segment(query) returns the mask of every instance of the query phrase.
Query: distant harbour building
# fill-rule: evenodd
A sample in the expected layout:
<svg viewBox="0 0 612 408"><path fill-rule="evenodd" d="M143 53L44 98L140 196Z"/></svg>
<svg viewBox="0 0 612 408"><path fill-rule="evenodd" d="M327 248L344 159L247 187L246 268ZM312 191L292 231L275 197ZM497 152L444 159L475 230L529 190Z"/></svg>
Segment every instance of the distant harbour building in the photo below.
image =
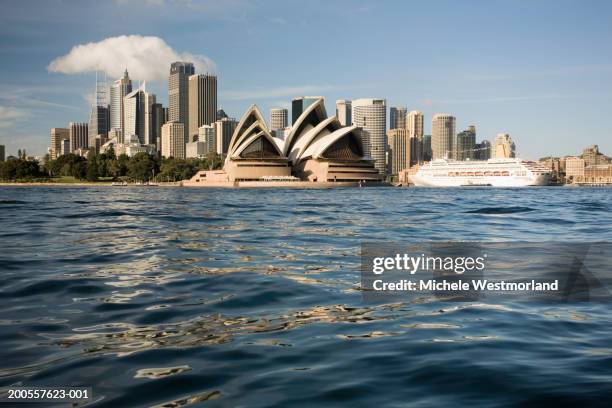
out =
<svg viewBox="0 0 612 408"><path fill-rule="evenodd" d="M432 159L443 159L452 157L453 149L453 142L455 138L455 117L451 115L443 113L436 113L432 119L432 132L431 139Z"/></svg>
<svg viewBox="0 0 612 408"><path fill-rule="evenodd" d="M475 145L475 157L473 157L477 160L487 160L491 158L491 144L488 140L484 140L479 143Z"/></svg>
<svg viewBox="0 0 612 408"><path fill-rule="evenodd" d="M309 106L314 103L323 98L322 96L304 96L300 97L292 99L292 125L294 125L296 121Z"/></svg>
<svg viewBox="0 0 612 408"><path fill-rule="evenodd" d="M603 164L607 164L612 162L612 159L599 151L598 145L593 145L584 149L581 157L585 160L585 166L593 166Z"/></svg>
<svg viewBox="0 0 612 408"><path fill-rule="evenodd" d="M0 162L4 162L6 160L6 156L5 147L4 145L0 145Z"/></svg>
<svg viewBox="0 0 612 408"><path fill-rule="evenodd" d="M423 162L424 158L424 116L422 112L414 110L407 115L406 124L406 128L408 132L408 136L412 139L410 144L414 147L411 152L411 164L419 164Z"/></svg>
<svg viewBox="0 0 612 408"><path fill-rule="evenodd" d="M198 137L197 141L204 143L205 145L206 154L211 153L216 153L216 143L215 126L207 125L202 125L198 130Z"/></svg>
<svg viewBox="0 0 612 408"><path fill-rule="evenodd" d="M157 143L157 138L158 136L156 126L156 106L161 106L156 103L156 95L145 91L143 92L144 110L143 120L144 122L144 134L143 138L142 143L146 145L151 145L155 146Z"/></svg>
<svg viewBox="0 0 612 408"><path fill-rule="evenodd" d="M50 159L53 160L57 159L62 153L62 140L65 139L70 140L70 132L68 128L51 128L50 135L51 140L50 153Z"/></svg>
<svg viewBox="0 0 612 408"><path fill-rule="evenodd" d="M423 161L431 161L432 159L432 146L431 142L432 138L431 135L424 135L423 140Z"/></svg>
<svg viewBox="0 0 612 408"><path fill-rule="evenodd" d="M186 146L185 151L186 158L193 158L202 159L207 157L208 153L206 143L197 140L192 142L188 142L185 146Z"/></svg>
<svg viewBox="0 0 612 408"><path fill-rule="evenodd" d="M471 160L475 159L476 139L476 131L475 126L471 126L456 135L456 145L454 151L454 159L460 161Z"/></svg>
<svg viewBox="0 0 612 408"><path fill-rule="evenodd" d="M124 116L124 105L123 105L125 96L132 92L132 83L129 77L127 69L126 69L123 77L113 83L110 90L110 100L111 104L110 111L110 128L112 128L124 130L123 120Z"/></svg>
<svg viewBox="0 0 612 408"><path fill-rule="evenodd" d="M216 140L216 153L223 156L227 154L230 142L235 129L238 123L235 119L226 117L219 120L214 123Z"/></svg>
<svg viewBox="0 0 612 408"><path fill-rule="evenodd" d="M407 124L407 107L390 107L389 117L390 119L389 128L390 130L397 129L405 129Z"/></svg>
<svg viewBox="0 0 612 408"><path fill-rule="evenodd" d="M161 103L154 103L151 107L151 139L149 144L153 144L156 145L158 152L161 147L161 129L163 125L167 122L167 109L164 108Z"/></svg>
<svg viewBox="0 0 612 408"><path fill-rule="evenodd" d="M509 134L505 133L498 133L495 140L494 151L494 158L512 158L516 157L516 148L515 144Z"/></svg>
<svg viewBox="0 0 612 408"><path fill-rule="evenodd" d="M272 108L270 111L270 130L274 130L286 128L288 125L288 110L284 108Z"/></svg>
<svg viewBox="0 0 612 408"><path fill-rule="evenodd" d="M195 139L198 135L198 129L204 125L210 125L217 120L217 77L213 75L205 74L190 75L188 81L189 115L189 137L190 141Z"/></svg>
<svg viewBox="0 0 612 408"><path fill-rule="evenodd" d="M114 140L116 144L117 143L124 143L124 138L122 130L118 128L114 128L109 131L108 136L108 140Z"/></svg>
<svg viewBox="0 0 612 408"><path fill-rule="evenodd" d="M386 150L387 146L386 133L386 99L369 99L365 98L352 101L352 113L353 125L358 126L361 130L363 146L365 155L374 159L375 163L375 167L381 175L385 175L387 170L386 161Z"/></svg>
<svg viewBox="0 0 612 408"><path fill-rule="evenodd" d="M141 144L144 144L145 134L145 110L144 91L141 89L136 89L124 97L124 137L126 138L133 136L137 136Z"/></svg>
<svg viewBox="0 0 612 408"><path fill-rule="evenodd" d="M352 104L351 100L341 99L336 101L336 116L342 126L352 126Z"/></svg>
<svg viewBox="0 0 612 408"><path fill-rule="evenodd" d="M196 73L192 62L182 62L178 61L171 64L168 85L168 121L183 123L184 137L184 142L188 142L189 120L189 87L188 78Z"/></svg>
<svg viewBox="0 0 612 408"><path fill-rule="evenodd" d="M388 133L390 174L393 175L397 175L404 170L411 167L411 140L414 139L409 137L408 130L404 128L390 129Z"/></svg>
<svg viewBox="0 0 612 408"><path fill-rule="evenodd" d="M229 117L223 109L218 109L216 115L216 119L217 121L225 118L229 118Z"/></svg>
<svg viewBox="0 0 612 408"><path fill-rule="evenodd" d="M62 139L60 143L61 147L60 155L66 155L70 153L70 140L67 138L63 139Z"/></svg>
<svg viewBox="0 0 612 408"><path fill-rule="evenodd" d="M571 180L575 180L585 175L585 170L586 164L585 160L581 157L567 157L565 160L565 167L566 179Z"/></svg>
<svg viewBox="0 0 612 408"><path fill-rule="evenodd" d="M185 158L185 138L184 123L176 121L172 121L162 125L161 152L162 156L167 158L172 157L181 159Z"/></svg>
<svg viewBox="0 0 612 408"><path fill-rule="evenodd" d="M89 147L88 144L88 123L84 123L70 122L69 127L69 136L71 147L71 151L74 152L80 150L85 150ZM79 155L83 155L82 153Z"/></svg>

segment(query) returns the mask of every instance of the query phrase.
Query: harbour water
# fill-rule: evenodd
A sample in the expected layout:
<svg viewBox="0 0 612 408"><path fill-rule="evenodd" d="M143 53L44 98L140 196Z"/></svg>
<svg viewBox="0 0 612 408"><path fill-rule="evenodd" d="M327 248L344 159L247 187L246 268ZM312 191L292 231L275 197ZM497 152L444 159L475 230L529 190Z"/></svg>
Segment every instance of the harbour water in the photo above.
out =
<svg viewBox="0 0 612 408"><path fill-rule="evenodd" d="M68 187L1 187L0 200L0 386L92 386L95 407L146 406L366 406L511 406L515 405L608 406L612 395L612 306L605 302L550 304L501 302L420 302L364 303L359 289L359 254L361 242L489 241L612 241L612 190L587 188L463 189L374 188L321 190Z"/></svg>

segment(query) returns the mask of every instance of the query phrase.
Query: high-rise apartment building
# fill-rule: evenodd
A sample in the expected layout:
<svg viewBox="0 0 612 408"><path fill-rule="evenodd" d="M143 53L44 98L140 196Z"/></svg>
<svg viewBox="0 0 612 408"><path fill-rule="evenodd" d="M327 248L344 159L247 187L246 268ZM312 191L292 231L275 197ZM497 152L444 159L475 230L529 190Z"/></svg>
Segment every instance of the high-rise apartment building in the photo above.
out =
<svg viewBox="0 0 612 408"><path fill-rule="evenodd" d="M585 172L586 162L582 157L567 157L565 160L565 171L567 179L575 179L579 177L584 176Z"/></svg>
<svg viewBox="0 0 612 408"><path fill-rule="evenodd" d="M144 114L144 131L143 144L148 145L156 145L157 143L156 114L155 110L158 105L156 102L156 95L145 91L143 92Z"/></svg>
<svg viewBox="0 0 612 408"><path fill-rule="evenodd" d="M185 138L184 125L182 122L172 121L162 125L161 148L161 153L163 157L170 157L182 159L185 158Z"/></svg>
<svg viewBox="0 0 612 408"><path fill-rule="evenodd" d="M364 99L352 100L352 116L353 124L361 128L362 139L363 143L365 156L369 156L375 160L375 166L381 175L386 174L386 150L387 146L386 133L386 99Z"/></svg>
<svg viewBox="0 0 612 408"><path fill-rule="evenodd" d="M228 152L230 142L235 129L238 123L235 119L225 117L220 120L216 121L214 125L215 129L217 154L222 155L226 155Z"/></svg>
<svg viewBox="0 0 612 408"><path fill-rule="evenodd" d="M286 128L288 124L288 110L284 108L272 108L270 111L270 130L274 130Z"/></svg>
<svg viewBox="0 0 612 408"><path fill-rule="evenodd" d="M216 127L212 125L202 125L198 130L198 136L197 141L205 143L205 154L212 153L216 152L216 141L217 143L215 132Z"/></svg>
<svg viewBox="0 0 612 408"><path fill-rule="evenodd" d="M217 77L213 75L203 74L189 76L188 83L188 94L189 104L188 108L189 132L189 137L190 141L198 137L198 129L204 125L210 125L216 121L217 113Z"/></svg>
<svg viewBox="0 0 612 408"><path fill-rule="evenodd" d="M475 126L469 126L468 128L461 132L457 134L456 138L456 142L454 152L454 159L462 161L475 159L476 139L476 131Z"/></svg>
<svg viewBox="0 0 612 408"><path fill-rule="evenodd" d="M190 76L195 74L194 64L190 62L174 62L171 64L168 84L168 121L179 122L183 124L185 143L188 139L189 129L189 88L188 84Z"/></svg>
<svg viewBox="0 0 612 408"><path fill-rule="evenodd" d="M144 91L141 89L136 89L124 97L124 138L131 140L132 136L136 136L138 139L140 144L144 144L145 132L145 110Z"/></svg>
<svg viewBox="0 0 612 408"><path fill-rule="evenodd" d="M409 136L407 129L403 128L390 129L388 134L390 174L395 175L408 168L411 167L411 140L414 139Z"/></svg>
<svg viewBox="0 0 612 408"><path fill-rule="evenodd" d="M516 148L515 144L509 134L505 133L498 133L495 140L494 151L494 158L513 158L517 156L515 152Z"/></svg>
<svg viewBox="0 0 612 408"><path fill-rule="evenodd" d="M455 117L448 114L438 113L433 116L432 121L432 136L431 141L432 155L432 159L451 158L453 153L455 134Z"/></svg>
<svg viewBox="0 0 612 408"><path fill-rule="evenodd" d="M88 127L88 142L89 146L96 146L96 138L99 136L106 138L110 129L110 112L108 106L99 106L94 104L92 107Z"/></svg>
<svg viewBox="0 0 612 408"><path fill-rule="evenodd" d="M161 147L161 129L164 123L165 124L167 120L166 116L168 111L159 103L154 103L151 107L151 124L152 122L151 129L152 133L151 138L152 139L150 144L153 144L157 146L157 150L160 151Z"/></svg>
<svg viewBox="0 0 612 408"><path fill-rule="evenodd" d="M350 100L336 100L336 116L342 126L351 126L352 122L352 104Z"/></svg>
<svg viewBox="0 0 612 408"><path fill-rule="evenodd" d="M70 136L69 129L65 128L51 128L50 133L51 142L50 149L50 159L53 160L57 159L62 153L62 139L68 139L69 141Z"/></svg>
<svg viewBox="0 0 612 408"><path fill-rule="evenodd" d="M407 107L390 107L390 114L389 119L390 117L389 130L396 129L405 129L407 124L406 120L407 118Z"/></svg>
<svg viewBox="0 0 612 408"><path fill-rule="evenodd" d="M424 116L422 112L414 110L407 115L406 124L406 128L411 139L411 146L413 147L411 151L411 164L418 164L423 162L424 158Z"/></svg>
<svg viewBox="0 0 612 408"><path fill-rule="evenodd" d="M484 140L479 143L475 145L475 157L473 157L477 160L487 160L491 158L491 144L488 140Z"/></svg>
<svg viewBox="0 0 612 408"><path fill-rule="evenodd" d="M70 140L67 138L65 138L61 140L60 144L61 148L60 155L66 155L70 153Z"/></svg>
<svg viewBox="0 0 612 408"><path fill-rule="evenodd" d="M431 161L432 159L432 145L431 141L432 139L431 135L424 135L423 140L422 154L423 160L424 162Z"/></svg>
<svg viewBox="0 0 612 408"><path fill-rule="evenodd" d="M581 156L584 160L586 166L591 166L600 164L600 157L603 156L599 151L598 145L591 145L583 150L582 156Z"/></svg>
<svg viewBox="0 0 612 408"><path fill-rule="evenodd" d="M70 122L69 127L69 136L71 148L71 151L74 152L79 149L84 150L89 147L88 142L88 123L82 123Z"/></svg>
<svg viewBox="0 0 612 408"><path fill-rule="evenodd" d="M126 69L123 77L117 80L111 85L110 92L110 129L120 129L124 131L123 119L124 117L124 105L123 105L125 96L132 92L132 83L129 77L127 69Z"/></svg>
<svg viewBox="0 0 612 408"><path fill-rule="evenodd" d="M321 96L304 96L300 97L292 99L292 126L301 114L305 111L307 107L318 100L324 98Z"/></svg>

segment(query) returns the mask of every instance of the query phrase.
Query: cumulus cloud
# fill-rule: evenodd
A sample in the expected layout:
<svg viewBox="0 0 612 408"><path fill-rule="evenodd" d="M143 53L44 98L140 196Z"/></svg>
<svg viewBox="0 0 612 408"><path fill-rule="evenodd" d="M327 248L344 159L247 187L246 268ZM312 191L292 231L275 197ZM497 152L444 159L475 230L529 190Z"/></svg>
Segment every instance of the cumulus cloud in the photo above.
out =
<svg viewBox="0 0 612 408"><path fill-rule="evenodd" d="M13 126L17 122L27 117L27 112L10 107L0 106L0 128L7 128Z"/></svg>
<svg viewBox="0 0 612 408"><path fill-rule="evenodd" d="M124 69L128 69L130 77L143 80L163 80L168 78L170 64L175 61L189 61L194 63L197 73L215 72L215 63L206 56L178 52L172 49L163 39L154 36L126 35L115 37L110 37L98 42L93 42L74 46L69 53L53 60L47 67L48 71L69 74L98 71L104 72L113 79L122 76Z"/></svg>

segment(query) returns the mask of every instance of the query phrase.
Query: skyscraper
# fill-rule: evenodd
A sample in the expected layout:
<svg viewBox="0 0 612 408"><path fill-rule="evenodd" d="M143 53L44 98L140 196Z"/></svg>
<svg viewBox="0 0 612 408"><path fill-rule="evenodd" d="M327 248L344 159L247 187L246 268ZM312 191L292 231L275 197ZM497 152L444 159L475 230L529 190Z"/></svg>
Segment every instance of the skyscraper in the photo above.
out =
<svg viewBox="0 0 612 408"><path fill-rule="evenodd" d="M453 149L453 144L455 137L455 117L448 114L438 113L433 116L432 121L432 137L431 141L432 153L432 159L448 158L452 157Z"/></svg>
<svg viewBox="0 0 612 408"><path fill-rule="evenodd" d="M216 127L209 125L202 125L198 130L198 137L197 141L205 143L205 154L215 153L217 149L216 146L216 142L217 142L215 133Z"/></svg>
<svg viewBox="0 0 612 408"><path fill-rule="evenodd" d="M188 98L189 102L188 106L189 136L190 141L198 137L198 129L204 125L210 125L216 121L217 111L217 77L213 75L203 74L189 76L188 83Z"/></svg>
<svg viewBox="0 0 612 408"><path fill-rule="evenodd" d="M152 142L157 146L157 150L160 151L161 147L161 130L162 126L166 123L166 111L163 106L159 103L154 103L151 108L152 114L151 122L152 124L151 131L152 129Z"/></svg>
<svg viewBox="0 0 612 408"><path fill-rule="evenodd" d="M174 62L171 64L168 84L169 89L168 92L168 121L183 123L184 137L186 143L188 139L189 129L189 95L188 78L195 73L194 65L190 62Z"/></svg>
<svg viewBox="0 0 612 408"><path fill-rule="evenodd" d="M390 168L390 172L392 175L396 175L411 166L410 160L411 156L411 138L409 137L407 129L403 128L390 129L388 135Z"/></svg>
<svg viewBox="0 0 612 408"><path fill-rule="evenodd" d="M107 98L106 80L99 81L97 71L96 74L96 90L95 99L92 104L88 127L88 143L90 147L97 147L96 140L101 138L105 139L110 128L110 111Z"/></svg>
<svg viewBox="0 0 612 408"><path fill-rule="evenodd" d="M411 160L412 164L418 164L423 162L424 158L424 116L422 112L414 110L408 114L406 122L406 127L410 138L412 139L411 144L414 147L411 151Z"/></svg>
<svg viewBox="0 0 612 408"><path fill-rule="evenodd" d="M352 122L352 105L350 100L336 100L336 116L342 126L351 126Z"/></svg>
<svg viewBox="0 0 612 408"><path fill-rule="evenodd" d="M390 119L389 128L390 130L395 129L405 129L406 127L407 111L407 107L390 107Z"/></svg>
<svg viewBox="0 0 612 408"><path fill-rule="evenodd" d="M270 129L273 130L282 129L288 126L288 110L284 108L272 108L270 111Z"/></svg>
<svg viewBox="0 0 612 408"><path fill-rule="evenodd" d="M476 130L475 126L469 126L467 129L457 134L456 141L456 145L454 151L454 159L462 161L475 159L476 157L475 153L476 145Z"/></svg>
<svg viewBox="0 0 612 408"><path fill-rule="evenodd" d="M352 101L352 114L353 124L361 128L365 156L369 156L375 160L375 166L381 175L386 174L386 149L387 145L386 134L386 99L358 99Z"/></svg>
<svg viewBox="0 0 612 408"><path fill-rule="evenodd" d="M516 155L515 150L516 146L509 134L505 133L498 133L495 140L494 153L494 158L514 158Z"/></svg>
<svg viewBox="0 0 612 408"><path fill-rule="evenodd" d="M50 159L53 160L57 159L62 153L62 139L69 139L70 135L69 133L69 129L65 128L51 128L50 135L51 140L50 153Z"/></svg>
<svg viewBox="0 0 612 408"><path fill-rule="evenodd" d="M136 89L127 95L124 99L124 140L132 140L132 136L136 136L138 139L140 144L144 144L145 132L145 104L144 91L141 89Z"/></svg>
<svg viewBox="0 0 612 408"><path fill-rule="evenodd" d="M424 135L423 140L423 146L422 150L423 154L423 161L430 161L432 158L432 146L431 142L432 138L431 135Z"/></svg>
<svg viewBox="0 0 612 408"><path fill-rule="evenodd" d="M480 143L476 144L475 149L475 159L478 160L487 160L491 158L491 144L488 140L484 140Z"/></svg>
<svg viewBox="0 0 612 408"><path fill-rule="evenodd" d="M100 106L93 104L91 110L88 128L88 144L93 147L96 146L96 139L99 135L105 138L108 134L110 124L109 117L109 110L108 106Z"/></svg>
<svg viewBox="0 0 612 408"><path fill-rule="evenodd" d="M124 133L123 117L124 119L124 105L123 105L125 96L132 92L132 83L129 77L127 69L126 69L123 77L115 81L111 87L110 92L111 105L110 110L110 129L121 129Z"/></svg>
<svg viewBox="0 0 612 408"><path fill-rule="evenodd" d="M222 119L215 122L215 129L217 154L222 155L226 155L228 151L230 142L235 129L238 123L235 119L229 118L226 117Z"/></svg>
<svg viewBox="0 0 612 408"><path fill-rule="evenodd" d="M300 97L292 99L292 126L295 122L308 106L320 99L324 97L321 96L304 96Z"/></svg>
<svg viewBox="0 0 612 408"><path fill-rule="evenodd" d="M168 122L162 126L161 149L162 157L185 158L185 135L183 123L174 121L175 122Z"/></svg>
<svg viewBox="0 0 612 408"><path fill-rule="evenodd" d="M88 142L88 123L82 123L70 122L69 127L70 150L74 152L79 149L86 149L89 147Z"/></svg>
<svg viewBox="0 0 612 408"><path fill-rule="evenodd" d="M156 95L145 91L143 92L144 102L144 138L143 144L150 145L156 145L157 143L156 114L155 110L158 105L156 102Z"/></svg>

